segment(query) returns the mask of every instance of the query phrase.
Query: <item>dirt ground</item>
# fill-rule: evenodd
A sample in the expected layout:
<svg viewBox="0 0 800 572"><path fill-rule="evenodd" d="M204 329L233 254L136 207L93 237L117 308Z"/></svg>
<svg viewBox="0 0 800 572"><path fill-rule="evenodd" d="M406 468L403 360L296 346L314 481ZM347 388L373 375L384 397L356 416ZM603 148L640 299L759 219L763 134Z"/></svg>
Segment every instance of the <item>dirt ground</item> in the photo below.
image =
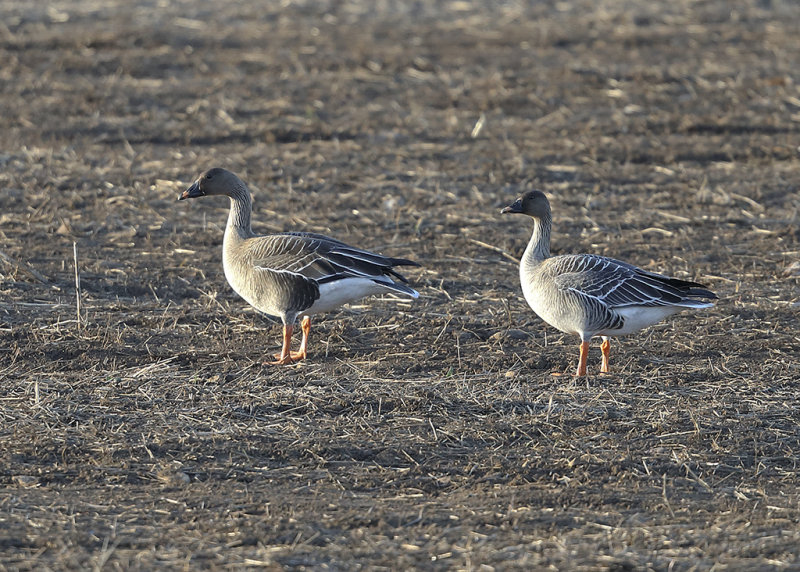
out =
<svg viewBox="0 0 800 572"><path fill-rule="evenodd" d="M324 1L253 3L240 0L0 2L0 570L127 569L731 570L800 568L800 402L800 288L800 80L799 3L781 0L469 2ZM423 264L405 273L421 294L419 300L370 299L314 321L309 360L289 368L261 365L279 346L279 324L257 314L229 289L221 269L221 243L228 205L223 199L176 200L201 170L217 165L236 171L254 192L256 231L307 230ZM599 377L599 349L593 345L587 379L550 375L574 370L578 340L541 323L522 299L515 262L531 233L523 217L499 217L499 209L534 186L548 193L554 208L553 252L595 252L709 285L721 298L713 310L681 314L612 346L612 374ZM81 279L76 297L74 254Z"/></svg>

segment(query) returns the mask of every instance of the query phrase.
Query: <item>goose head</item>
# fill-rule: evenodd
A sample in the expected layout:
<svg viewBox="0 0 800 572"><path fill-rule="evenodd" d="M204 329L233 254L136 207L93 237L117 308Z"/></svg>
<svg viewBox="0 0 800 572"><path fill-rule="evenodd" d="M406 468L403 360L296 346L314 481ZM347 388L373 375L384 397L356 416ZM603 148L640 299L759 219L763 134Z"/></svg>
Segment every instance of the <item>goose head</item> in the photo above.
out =
<svg viewBox="0 0 800 572"><path fill-rule="evenodd" d="M231 196L232 190L243 186L242 182L234 173L222 168L216 167L206 171L199 176L191 186L180 195L179 200L200 197L208 195L224 195Z"/></svg>
<svg viewBox="0 0 800 572"><path fill-rule="evenodd" d="M516 214L524 214L538 219L549 218L550 212L550 207L549 202L544 193L537 190L532 190L519 197L514 203L502 209L501 214L515 213Z"/></svg>

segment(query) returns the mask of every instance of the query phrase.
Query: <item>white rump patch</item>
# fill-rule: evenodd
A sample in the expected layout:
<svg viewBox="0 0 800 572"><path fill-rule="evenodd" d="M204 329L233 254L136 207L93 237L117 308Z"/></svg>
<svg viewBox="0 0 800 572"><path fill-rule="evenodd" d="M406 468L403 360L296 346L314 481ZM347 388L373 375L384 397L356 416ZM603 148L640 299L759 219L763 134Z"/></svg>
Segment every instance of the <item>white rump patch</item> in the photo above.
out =
<svg viewBox="0 0 800 572"><path fill-rule="evenodd" d="M367 278L352 277L326 283L319 285L320 296L311 307L301 313L304 315L309 315L331 311L345 304L356 301L365 297L386 292L391 290Z"/></svg>
<svg viewBox="0 0 800 572"><path fill-rule="evenodd" d="M637 306L630 306L613 309L615 312L623 316L624 320L623 328L616 330L607 330L603 332L598 332L598 335L625 335L633 333L661 321L667 317L680 311L685 308L674 306L655 306L651 307Z"/></svg>

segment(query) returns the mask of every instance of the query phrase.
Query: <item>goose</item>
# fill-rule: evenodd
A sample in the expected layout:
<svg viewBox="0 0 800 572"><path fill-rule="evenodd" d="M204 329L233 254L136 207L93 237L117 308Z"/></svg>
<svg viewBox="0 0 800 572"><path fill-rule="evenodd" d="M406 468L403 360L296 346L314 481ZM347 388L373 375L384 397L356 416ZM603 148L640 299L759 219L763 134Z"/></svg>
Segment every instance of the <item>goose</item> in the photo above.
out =
<svg viewBox="0 0 800 572"><path fill-rule="evenodd" d="M551 209L548 199L541 191L533 190L520 197L512 204L502 209L500 214L517 213L532 217L534 224L532 235L521 260L519 273L523 294L530 307L544 321L563 332L580 336L579 360L575 376L586 376L589 342L592 337L601 336L601 373L609 373L610 337L632 334L684 309L699 309L711 307L717 296L700 283L682 280L647 271L622 261L594 254L569 254L554 256L550 255Z"/></svg>
<svg viewBox="0 0 800 572"><path fill-rule="evenodd" d="M230 198L230 210L223 240L223 266L226 279L235 292L260 312L281 319L283 326L282 348L270 364L286 365L306 358L311 316L336 309L342 305L374 294L393 293L416 299L419 293L407 285L407 279L395 270L394 266L420 266L416 262L401 258L392 258L350 246L336 239L310 232L287 232L269 235L257 235L251 228L252 203L248 188L238 176L227 170L217 167L204 172L180 195L179 200L221 194ZM299 318L303 337L298 351L291 351L291 340L295 323Z"/></svg>

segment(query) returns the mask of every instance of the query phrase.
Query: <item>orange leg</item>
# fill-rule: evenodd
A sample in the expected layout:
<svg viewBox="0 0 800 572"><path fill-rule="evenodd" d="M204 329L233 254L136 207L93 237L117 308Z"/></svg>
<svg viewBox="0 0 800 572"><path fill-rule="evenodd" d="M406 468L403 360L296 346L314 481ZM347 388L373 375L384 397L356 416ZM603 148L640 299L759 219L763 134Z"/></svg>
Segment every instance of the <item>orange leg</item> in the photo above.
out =
<svg viewBox="0 0 800 572"><path fill-rule="evenodd" d="M306 359L307 355L307 346L308 338L310 330L310 319L307 315L301 320L302 339L299 351L295 352L291 352L291 360L299 360Z"/></svg>
<svg viewBox="0 0 800 572"><path fill-rule="evenodd" d="M601 346L602 358L601 369L601 373L609 373L610 342L608 338L604 338Z"/></svg>
<svg viewBox="0 0 800 572"><path fill-rule="evenodd" d="M269 363L272 365L284 365L292 363L292 358L290 354L291 339L293 331L293 325L289 324L290 325L284 325L283 330L283 340L281 354L274 354L277 360Z"/></svg>
<svg viewBox="0 0 800 572"><path fill-rule="evenodd" d="M586 368L589 346L589 341L583 341L580 345L580 351L579 362L577 370L575 376L587 376L587 366Z"/></svg>

